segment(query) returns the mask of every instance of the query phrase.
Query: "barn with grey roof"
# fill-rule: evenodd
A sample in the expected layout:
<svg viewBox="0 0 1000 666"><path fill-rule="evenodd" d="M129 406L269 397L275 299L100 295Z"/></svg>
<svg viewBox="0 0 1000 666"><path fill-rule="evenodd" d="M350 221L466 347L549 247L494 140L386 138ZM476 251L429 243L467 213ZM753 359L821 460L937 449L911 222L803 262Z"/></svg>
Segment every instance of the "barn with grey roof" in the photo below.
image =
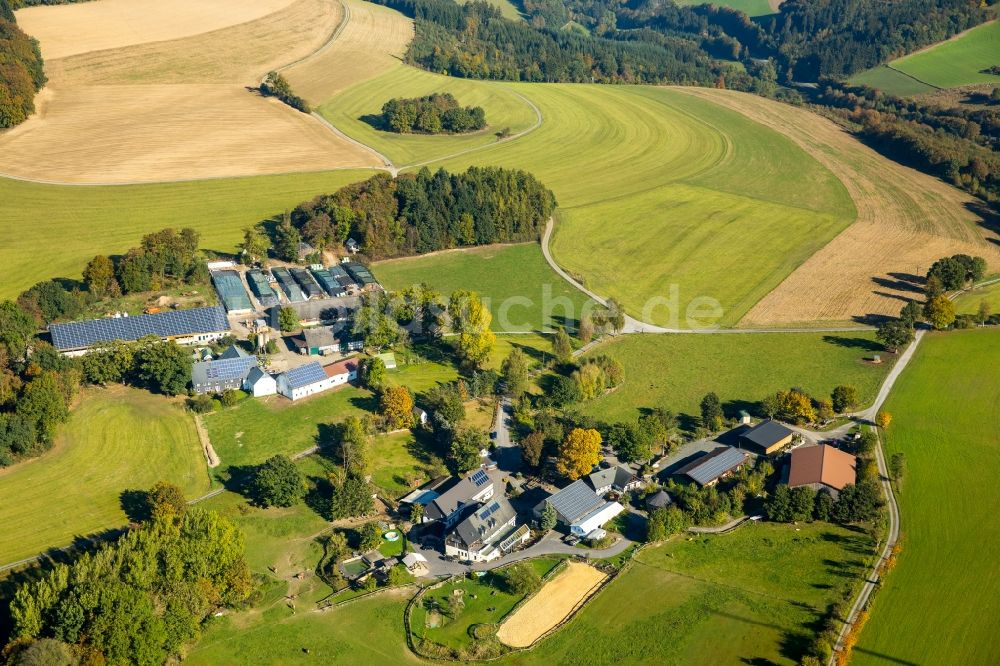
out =
<svg viewBox="0 0 1000 666"><path fill-rule="evenodd" d="M688 478L703 487L714 484L746 463L750 457L746 452L729 446L721 446L674 471L674 475Z"/></svg>
<svg viewBox="0 0 1000 666"><path fill-rule="evenodd" d="M230 329L225 310L221 305L132 316L116 317L49 325L49 330L54 348L67 355L78 355L99 344L117 341L133 341L150 336L165 340L174 340L181 344L206 344L229 334Z"/></svg>

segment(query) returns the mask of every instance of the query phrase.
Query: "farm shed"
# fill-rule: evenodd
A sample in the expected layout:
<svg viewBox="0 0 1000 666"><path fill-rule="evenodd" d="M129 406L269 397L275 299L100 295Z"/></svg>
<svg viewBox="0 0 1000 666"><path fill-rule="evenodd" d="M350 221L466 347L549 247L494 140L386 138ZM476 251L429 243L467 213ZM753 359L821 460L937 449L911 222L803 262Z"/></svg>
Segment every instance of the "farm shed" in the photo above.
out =
<svg viewBox="0 0 1000 666"><path fill-rule="evenodd" d="M740 445L746 448L767 454L777 451L791 443L794 433L791 429L776 421L769 419L747 430L740 435Z"/></svg>
<svg viewBox="0 0 1000 666"><path fill-rule="evenodd" d="M288 270L280 267L271 269L271 273L290 303L299 303L305 301L306 298L298 284L297 284Z"/></svg>
<svg viewBox="0 0 1000 666"><path fill-rule="evenodd" d="M246 279L251 291L262 307L266 308L274 306L280 302L277 294L271 286L262 271L257 269L253 269L246 272Z"/></svg>
<svg viewBox="0 0 1000 666"><path fill-rule="evenodd" d="M244 381L243 388L254 397L260 397L277 394L277 384L273 376L265 372L258 367L252 368Z"/></svg>
<svg viewBox="0 0 1000 666"><path fill-rule="evenodd" d="M663 490L659 490L659 491L648 496L645 501L645 505L647 510L651 511L668 507L672 504L672 500L669 494Z"/></svg>
<svg viewBox="0 0 1000 666"><path fill-rule="evenodd" d="M307 299L320 298L324 296L323 290L316 282L308 271L302 268L291 268L290 272L292 276L301 288Z"/></svg>
<svg viewBox="0 0 1000 666"><path fill-rule="evenodd" d="M346 296L348 291L334 276L329 270L320 266L311 268L311 272L316 281L328 296L333 297L341 297Z"/></svg>
<svg viewBox="0 0 1000 666"><path fill-rule="evenodd" d="M378 286L378 283L368 268L361 264L356 262L346 262L343 265L347 272L362 289Z"/></svg>
<svg viewBox="0 0 1000 666"><path fill-rule="evenodd" d="M836 498L841 490L847 485L855 483L856 477L856 458L852 455L828 445L798 447L791 452L789 467L788 487L808 486L815 490L826 489Z"/></svg>
<svg viewBox="0 0 1000 666"><path fill-rule="evenodd" d="M294 401L329 389L336 385L335 380L328 376L321 365L315 361L304 365L291 369L279 375L277 379L277 389L280 394Z"/></svg>
<svg viewBox="0 0 1000 666"><path fill-rule="evenodd" d="M332 380L334 386L344 384L357 379L358 375L358 365L356 360L351 359L338 362L324 367L324 371L328 378Z"/></svg>
<svg viewBox="0 0 1000 666"><path fill-rule="evenodd" d="M729 446L721 446L676 470L673 475L686 477L703 487L710 486L716 483L746 463L750 456L744 451Z"/></svg>
<svg viewBox="0 0 1000 666"><path fill-rule="evenodd" d="M211 342L230 334L230 329L224 308L220 305L144 315L116 317L50 325L49 330L54 348L69 356L83 355L90 348L104 342L119 341L134 341L147 336L154 336L164 340L173 340L181 344L198 344Z"/></svg>
<svg viewBox="0 0 1000 666"><path fill-rule="evenodd" d="M212 281L227 312L233 314L239 314L253 312L253 307L239 273L232 270L223 270L211 272Z"/></svg>

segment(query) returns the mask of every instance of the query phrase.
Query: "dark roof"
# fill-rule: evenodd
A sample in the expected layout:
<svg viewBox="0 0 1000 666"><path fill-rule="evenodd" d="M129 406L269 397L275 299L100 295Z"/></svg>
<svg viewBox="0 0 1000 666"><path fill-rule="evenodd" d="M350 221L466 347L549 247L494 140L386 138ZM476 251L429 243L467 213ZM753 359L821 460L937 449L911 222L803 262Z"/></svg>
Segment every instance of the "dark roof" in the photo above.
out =
<svg viewBox="0 0 1000 666"><path fill-rule="evenodd" d="M703 486L716 480L724 474L730 471L746 461L748 454L741 450L725 446L721 446L675 471L674 475L686 475Z"/></svg>
<svg viewBox="0 0 1000 666"><path fill-rule="evenodd" d="M284 373L287 380L289 389L296 389L323 381L327 380L327 376L322 367L318 362L313 362L305 365L290 369Z"/></svg>
<svg viewBox="0 0 1000 666"><path fill-rule="evenodd" d="M426 515L432 519L442 519L452 514L461 504L468 503L487 484L492 483L487 473L480 469L467 476L432 501L427 507Z"/></svg>
<svg viewBox="0 0 1000 666"><path fill-rule="evenodd" d="M324 292L312 277L308 271L302 268L291 268L290 271L292 275L301 287L304 293L310 298L322 297Z"/></svg>
<svg viewBox="0 0 1000 666"><path fill-rule="evenodd" d="M581 479L578 480L555 493L546 500L565 520L571 523L584 516L604 504L603 500L599 497L589 485Z"/></svg>
<svg viewBox="0 0 1000 666"><path fill-rule="evenodd" d="M223 353L219 355L218 360L225 359L245 358L251 356L237 345L230 345Z"/></svg>
<svg viewBox="0 0 1000 666"><path fill-rule="evenodd" d="M595 490L605 486L614 486L619 488L623 488L634 479L636 475L629 469L621 465L605 468L593 473L588 477Z"/></svg>
<svg viewBox="0 0 1000 666"><path fill-rule="evenodd" d="M364 286L378 284L374 277L366 267L356 262L348 262L343 265L346 270L354 279L359 285Z"/></svg>
<svg viewBox="0 0 1000 666"><path fill-rule="evenodd" d="M192 367L192 384L197 387L209 384L238 380L242 381L249 373L253 367L257 367L258 360L256 356L243 356L232 358L222 358L215 360L194 363Z"/></svg>
<svg viewBox="0 0 1000 666"><path fill-rule="evenodd" d="M672 504L672 500L669 494L663 490L658 491L658 492L647 497L645 503L648 508L656 509L657 508L663 508Z"/></svg>
<svg viewBox="0 0 1000 666"><path fill-rule="evenodd" d="M278 304L279 301L276 293L267 280L262 271L257 269L253 269L246 272L246 278L251 290L258 299L263 307L269 307Z"/></svg>
<svg viewBox="0 0 1000 666"><path fill-rule="evenodd" d="M856 459L853 455L827 445L798 447L791 452L788 485L792 487L816 484L822 484L841 491L846 485L856 483Z"/></svg>
<svg viewBox="0 0 1000 666"><path fill-rule="evenodd" d="M771 420L766 420L743 433L741 439L756 445L765 449L769 448L784 439L793 434L793 431L777 421Z"/></svg>
<svg viewBox="0 0 1000 666"><path fill-rule="evenodd" d="M286 269L281 267L271 268L271 273L277 281L287 297L291 303L306 301L306 298L298 284L293 280L291 273Z"/></svg>
<svg viewBox="0 0 1000 666"><path fill-rule="evenodd" d="M256 383L260 380L266 377L269 377L270 375L262 370L259 366L254 366L247 375L246 380L251 386Z"/></svg>
<svg viewBox="0 0 1000 666"><path fill-rule="evenodd" d="M253 307L244 287L238 271L228 270L221 271L213 271L211 275L212 281L227 311L249 310Z"/></svg>
<svg viewBox="0 0 1000 666"><path fill-rule="evenodd" d="M49 325L53 345L59 350L72 350L90 347L100 342L109 342L117 340L133 341L150 335L162 338L180 337L204 333L216 333L230 330L223 306L206 307L163 312L154 314L123 317L117 317Z"/></svg>
<svg viewBox="0 0 1000 666"><path fill-rule="evenodd" d="M324 268L310 270L317 282L329 296L335 297L340 296L346 293L346 288L334 276L330 271Z"/></svg>
<svg viewBox="0 0 1000 666"><path fill-rule="evenodd" d="M448 539L468 547L493 539L510 519L516 517L516 512L507 500L502 496L496 496L459 523Z"/></svg>

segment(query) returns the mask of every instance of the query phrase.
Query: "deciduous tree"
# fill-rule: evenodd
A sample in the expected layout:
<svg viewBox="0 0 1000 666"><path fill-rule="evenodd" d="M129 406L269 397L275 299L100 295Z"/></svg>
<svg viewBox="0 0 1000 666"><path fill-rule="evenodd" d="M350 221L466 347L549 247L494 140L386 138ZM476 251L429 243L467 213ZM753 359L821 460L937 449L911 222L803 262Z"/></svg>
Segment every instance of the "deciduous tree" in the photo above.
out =
<svg viewBox="0 0 1000 666"><path fill-rule="evenodd" d="M843 413L855 408L859 405L860 400L857 388L850 385L839 385L833 389L831 396L832 408L839 413Z"/></svg>
<svg viewBox="0 0 1000 666"><path fill-rule="evenodd" d="M528 358L519 348L515 347L504 361L501 367L501 373L506 393L514 399L518 399L529 389Z"/></svg>
<svg viewBox="0 0 1000 666"><path fill-rule="evenodd" d="M590 472L601 459L600 452L602 441L600 433L593 429L575 428L568 433L558 449L556 468L558 472L571 480L575 480Z"/></svg>
<svg viewBox="0 0 1000 666"><path fill-rule="evenodd" d="M404 386L391 386L385 388L380 395L380 412L385 421L387 430L395 430L412 427L413 423L413 411L414 405L412 396L408 388Z"/></svg>
<svg viewBox="0 0 1000 666"><path fill-rule="evenodd" d="M452 294L448 311L452 321L452 327L458 334L458 353L463 362L474 367L479 367L487 360L497 338L490 329L492 315L476 292L460 290Z"/></svg>
<svg viewBox="0 0 1000 666"><path fill-rule="evenodd" d="M249 492L254 501L264 507L285 507L292 506L302 500L305 490L302 474L288 456L279 454L270 458L254 470L249 485Z"/></svg>

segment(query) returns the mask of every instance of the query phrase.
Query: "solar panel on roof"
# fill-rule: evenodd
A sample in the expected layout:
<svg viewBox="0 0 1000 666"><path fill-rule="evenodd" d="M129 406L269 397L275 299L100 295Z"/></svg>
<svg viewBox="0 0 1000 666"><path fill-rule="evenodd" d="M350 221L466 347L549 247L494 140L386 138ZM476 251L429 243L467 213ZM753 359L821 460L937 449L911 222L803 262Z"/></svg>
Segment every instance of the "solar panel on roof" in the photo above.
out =
<svg viewBox="0 0 1000 666"><path fill-rule="evenodd" d="M482 470L477 470L469 479L478 487L482 486L489 481L488 475Z"/></svg>
<svg viewBox="0 0 1000 666"><path fill-rule="evenodd" d="M694 467L688 471L687 475L702 485L711 482L741 463L747 457L744 452L734 448L729 448L717 455L707 457L703 463Z"/></svg>
<svg viewBox="0 0 1000 666"><path fill-rule="evenodd" d="M286 374L288 382L290 388L294 389L313 384L328 379L322 367L319 363L314 362L309 364L288 370Z"/></svg>
<svg viewBox="0 0 1000 666"><path fill-rule="evenodd" d="M50 325L49 329L55 347L60 350L80 349L90 347L100 342L109 342L119 340L133 341L150 335L162 338L186 336L198 334L223 332L230 329L224 308L220 306L213 306L129 317L109 318Z"/></svg>
<svg viewBox="0 0 1000 666"><path fill-rule="evenodd" d="M251 356L247 357L225 359L207 362L207 377L210 379L229 380L243 377L248 370L257 363L256 357Z"/></svg>

